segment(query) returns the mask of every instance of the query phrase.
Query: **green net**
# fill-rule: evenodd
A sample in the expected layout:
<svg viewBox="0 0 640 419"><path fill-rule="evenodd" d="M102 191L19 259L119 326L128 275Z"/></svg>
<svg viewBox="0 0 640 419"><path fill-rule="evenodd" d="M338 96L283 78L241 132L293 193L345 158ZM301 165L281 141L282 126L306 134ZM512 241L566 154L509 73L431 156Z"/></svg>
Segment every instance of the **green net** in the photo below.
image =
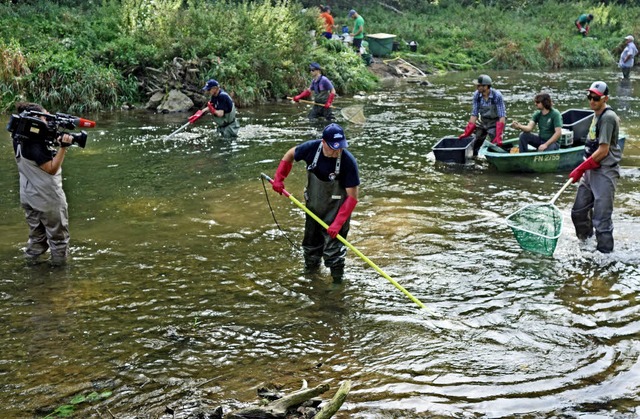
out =
<svg viewBox="0 0 640 419"><path fill-rule="evenodd" d="M562 228L562 215L556 206L548 203L542 204L530 204L510 215L506 219L507 223L512 230L517 241L522 249L550 256L554 253Z"/></svg>

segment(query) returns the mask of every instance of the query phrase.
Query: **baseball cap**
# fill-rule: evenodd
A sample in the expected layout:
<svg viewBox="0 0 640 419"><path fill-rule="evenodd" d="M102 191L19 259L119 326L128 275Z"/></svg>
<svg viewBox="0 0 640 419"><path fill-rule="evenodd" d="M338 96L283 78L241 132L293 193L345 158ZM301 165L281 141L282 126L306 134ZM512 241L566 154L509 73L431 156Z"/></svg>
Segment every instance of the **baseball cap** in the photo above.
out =
<svg viewBox="0 0 640 419"><path fill-rule="evenodd" d="M354 9L351 9L348 13L348 17L350 18L357 13L356 12Z"/></svg>
<svg viewBox="0 0 640 419"><path fill-rule="evenodd" d="M348 147L347 140L343 130L341 126L335 123L331 123L325 127L322 134L322 138L327 144L331 149L336 150Z"/></svg>
<svg viewBox="0 0 640 419"><path fill-rule="evenodd" d="M634 37L631 35L629 35L625 37L625 41L626 40L634 41Z"/></svg>
<svg viewBox="0 0 640 419"><path fill-rule="evenodd" d="M207 91L214 87L220 86L219 85L219 84L216 80L212 79L208 80L204 87L202 89L203 91Z"/></svg>
<svg viewBox="0 0 640 419"><path fill-rule="evenodd" d="M609 91L608 87L605 82L599 81L595 81L597 82L592 83L588 91L589 92L593 93L599 96L603 96L608 95Z"/></svg>
<svg viewBox="0 0 640 419"><path fill-rule="evenodd" d="M321 69L320 65L316 62L312 62L309 67L310 70L321 70Z"/></svg>
<svg viewBox="0 0 640 419"><path fill-rule="evenodd" d="M492 85L492 80L488 75L484 75L484 74L478 77L476 84L479 85Z"/></svg>

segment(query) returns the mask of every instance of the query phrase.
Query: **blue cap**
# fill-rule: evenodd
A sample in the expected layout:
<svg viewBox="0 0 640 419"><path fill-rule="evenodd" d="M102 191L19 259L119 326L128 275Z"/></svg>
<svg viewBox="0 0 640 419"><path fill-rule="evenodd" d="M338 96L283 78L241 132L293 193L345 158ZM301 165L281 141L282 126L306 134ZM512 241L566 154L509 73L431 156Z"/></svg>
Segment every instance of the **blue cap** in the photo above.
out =
<svg viewBox="0 0 640 419"><path fill-rule="evenodd" d="M331 149L336 150L348 147L347 140L343 130L341 126L335 123L331 123L325 127L322 134L322 138L327 144Z"/></svg>
<svg viewBox="0 0 640 419"><path fill-rule="evenodd" d="M351 9L348 13L348 17L350 18L357 13L356 12L354 9Z"/></svg>
<svg viewBox="0 0 640 419"><path fill-rule="evenodd" d="M309 67L311 71L312 70L321 70L321 69L320 65L316 62L312 62Z"/></svg>
<svg viewBox="0 0 640 419"><path fill-rule="evenodd" d="M209 79L203 88L202 90L205 91L207 91L214 87L220 86L219 85L219 84L216 80L212 79Z"/></svg>

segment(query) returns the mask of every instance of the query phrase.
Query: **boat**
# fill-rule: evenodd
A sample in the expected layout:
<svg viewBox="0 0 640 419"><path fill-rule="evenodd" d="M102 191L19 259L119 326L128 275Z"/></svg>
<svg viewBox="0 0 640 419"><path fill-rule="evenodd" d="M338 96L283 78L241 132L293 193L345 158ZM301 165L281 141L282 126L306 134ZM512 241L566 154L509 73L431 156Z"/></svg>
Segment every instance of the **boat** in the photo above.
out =
<svg viewBox="0 0 640 419"><path fill-rule="evenodd" d="M478 154L485 157L489 164L501 172L545 173L571 171L583 161L584 153L584 144L592 119L593 111L589 110L570 109L562 113L563 121L563 138L567 141L559 141L560 146L559 150L540 152L511 153L511 149L519 145L519 138L504 140L502 146L495 145L486 140L481 147ZM618 142L620 149L624 149L625 137L619 137Z"/></svg>

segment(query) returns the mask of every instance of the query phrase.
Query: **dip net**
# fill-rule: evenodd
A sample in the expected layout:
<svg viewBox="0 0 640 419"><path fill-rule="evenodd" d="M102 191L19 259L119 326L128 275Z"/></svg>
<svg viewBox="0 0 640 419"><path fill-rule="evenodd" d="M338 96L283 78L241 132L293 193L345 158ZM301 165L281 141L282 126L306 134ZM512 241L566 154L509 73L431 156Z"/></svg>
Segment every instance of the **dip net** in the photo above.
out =
<svg viewBox="0 0 640 419"><path fill-rule="evenodd" d="M529 204L528 205L508 216L506 220L521 248L525 250L549 256L553 256L562 228L563 221L562 215L557 207L551 203Z"/></svg>
<svg viewBox="0 0 640 419"><path fill-rule="evenodd" d="M357 124L363 124L366 122L366 118L364 114L364 105L355 105L347 107L341 109L341 114L344 118L350 122Z"/></svg>

